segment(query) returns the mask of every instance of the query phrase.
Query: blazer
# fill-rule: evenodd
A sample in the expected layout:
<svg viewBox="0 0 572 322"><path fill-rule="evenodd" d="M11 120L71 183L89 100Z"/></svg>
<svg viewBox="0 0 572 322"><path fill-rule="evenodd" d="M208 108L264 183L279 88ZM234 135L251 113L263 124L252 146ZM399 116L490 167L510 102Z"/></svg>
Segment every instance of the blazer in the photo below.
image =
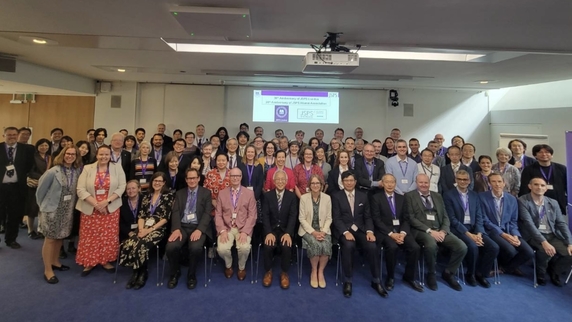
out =
<svg viewBox="0 0 572 322"><path fill-rule="evenodd" d="M474 158L468 166L472 171L474 173L481 170L479 163L478 163ZM462 159L461 162L463 165Z"/></svg>
<svg viewBox="0 0 572 322"><path fill-rule="evenodd" d="M240 167L241 164L243 164L242 159L242 157L238 155L238 150L237 150L233 157L236 160L233 160L234 167ZM228 164L228 169L231 169L230 158L230 157L228 153L229 152L225 152L229 160L227 164Z"/></svg>
<svg viewBox="0 0 572 322"><path fill-rule="evenodd" d="M47 153L46 154L47 160L41 157L39 153L34 153L34 161L32 167L28 173L29 178L38 180L47 170L48 164L52 165L51 164L53 161L52 157Z"/></svg>
<svg viewBox="0 0 572 322"><path fill-rule="evenodd" d="M350 206L345 189L334 194L332 204L332 215L334 227L334 237L339 238L344 232L348 231L352 233L355 231L350 228L355 224L358 229L365 233L368 231L374 231L373 221L371 216L369 203L367 194L356 189L354 189L354 214L352 215Z"/></svg>
<svg viewBox="0 0 572 322"><path fill-rule="evenodd" d="M241 185L247 187L251 186L254 192L256 200L260 200L262 194L262 190L264 182L264 175L262 165L259 164L253 167L252 172L252 179L249 183L249 179L247 167L244 163L239 163L238 167L242 172L242 176Z"/></svg>
<svg viewBox="0 0 572 322"><path fill-rule="evenodd" d="M123 197L122 204L120 208L119 232L119 236L121 241L126 239L129 237L129 233L135 229L131 229L131 224L137 224L138 217L138 213L141 208L141 204L143 197L141 193L138 198L136 212L134 215L132 211L129 204L128 198L125 194Z"/></svg>
<svg viewBox="0 0 572 322"><path fill-rule="evenodd" d="M381 187L371 187L372 182L376 182L380 181L382 177L385 173L385 165L383 161L375 158L373 159L374 165L372 176L372 180L370 180L368 169L365 162L366 162L365 158L361 158L358 160L356 160L354 173L356 174L358 185L360 189L369 190L374 190L380 191ZM336 179L337 182L337 176Z"/></svg>
<svg viewBox="0 0 572 322"><path fill-rule="evenodd" d="M501 223L498 222L495 203L492 191L487 191L479 194L480 199L484 214L484 227L489 235L493 234L500 235L504 232L516 236L521 236L518 226L518 203L516 198L509 193L503 192L503 202Z"/></svg>
<svg viewBox="0 0 572 322"><path fill-rule="evenodd" d="M295 231L296 221L298 214L298 201L296 195L288 190L284 190L280 209L278 209L278 202L276 190L274 189L265 193L264 195L262 207L262 219L264 235L271 233L274 229L279 228L285 233L289 234L292 237Z"/></svg>
<svg viewBox="0 0 572 322"><path fill-rule="evenodd" d="M384 191L375 195L371 199L371 207L372 219L374 224L375 230L383 235L388 235L393 232L397 233L404 232L410 235L410 224L407 218L405 203L405 198L404 196L394 192L393 195L396 213L395 219L399 220L399 226L393 226L393 214L385 191Z"/></svg>
<svg viewBox="0 0 572 322"><path fill-rule="evenodd" d="M554 199L558 202L560 209L563 214L566 214L567 196L567 170L566 166L557 163L551 162L553 172L548 184L552 184L554 189L547 190L544 196ZM542 174L540 164L536 162L527 167L522 171L520 188L519 193L519 197L531 192L528 185L531 179L535 177L543 177Z"/></svg>
<svg viewBox="0 0 572 322"><path fill-rule="evenodd" d="M301 236L305 235L306 233L310 234L316 230L312 227L313 211L312 197L311 193L304 193L300 199L299 216L300 226L298 230L298 235ZM320 193L319 216L319 221L320 231L325 233L331 236L331 231L330 227L332 223L332 204L330 196L324 193Z"/></svg>
<svg viewBox="0 0 572 322"><path fill-rule="evenodd" d="M518 200L519 206L519 226L524 240L533 240L539 244L546 240L542 233L538 230L540 223L540 217L536 206L530 194L522 195ZM558 239L563 240L565 245L569 245L572 244L572 235L558 204L555 200L544 196L545 216L550 229Z"/></svg>
<svg viewBox="0 0 572 322"><path fill-rule="evenodd" d="M79 199L76 206L76 209L85 214L90 215L93 213L94 207L84 200L90 196L96 196L95 186L94 184L98 169L98 163L92 163L94 164L85 165L83 170L78 180L77 193ZM125 190L126 186L126 182L125 175L121 166L110 162L108 165L110 174L110 187L107 199L113 194L121 197ZM107 206L109 212L113 212L120 208L122 204L121 198L117 198Z"/></svg>
<svg viewBox="0 0 572 322"><path fill-rule="evenodd" d="M444 167L446 164L445 160L443 156L436 155L432 162L432 163L436 165L440 168Z"/></svg>
<svg viewBox="0 0 572 322"><path fill-rule="evenodd" d="M452 167L450 163L445 166L441 168L441 174L439 180L439 192L442 194L447 191L456 188L455 183L455 174ZM470 178L474 177L472 169L468 167L461 163L460 164L459 170L464 170L468 172ZM469 190L473 190L474 184L472 180L468 188Z"/></svg>
<svg viewBox="0 0 572 322"><path fill-rule="evenodd" d="M170 137L164 134L163 135L163 145L164 149L166 147L171 150L172 150L173 146L173 139Z"/></svg>
<svg viewBox="0 0 572 322"><path fill-rule="evenodd" d="M516 168L519 169L521 171L526 167L535 163L536 161L536 159L532 157L525 155L523 155L522 166L521 168ZM516 160L514 159L516 158L512 157L511 158L508 162L509 164L514 165Z"/></svg>
<svg viewBox="0 0 572 322"><path fill-rule="evenodd" d="M211 225L212 218L211 214L212 210L211 191L198 185L196 205L196 214L198 222L197 230L204 234L213 240ZM172 210L171 221L171 232L181 229L181 219L183 218L187 200L189 189L185 188L176 192Z"/></svg>
<svg viewBox="0 0 572 322"><path fill-rule="evenodd" d="M131 162L132 157L131 153L125 150L122 150L120 155L121 165L122 168L126 176L128 176L130 172ZM113 162L113 156L111 159L111 162ZM113 155L113 151L112 150L111 155Z"/></svg>
<svg viewBox="0 0 572 322"><path fill-rule="evenodd" d="M56 211L60 204L60 199L63 187L68 184L61 179L66 175L61 175L62 169L59 165L46 171L40 178L38 182L38 186L36 192L36 201L41 212L47 213ZM74 177L72 181L77 184L80 170L78 169L73 169L73 175ZM71 191L75 192L76 187L71 187ZM73 194L71 199L75 199L75 194ZM31 199L26 202L33 202Z"/></svg>
<svg viewBox="0 0 572 322"><path fill-rule="evenodd" d="M405 194L405 200L408 217L411 227L417 231L417 233L424 233L429 229L436 229L445 231L446 233L450 233L450 221L445 208L444 202L440 194L430 191L430 194L433 205L436 212L435 216L435 220L433 223L427 219L425 211L426 209L418 190L414 190Z"/></svg>
<svg viewBox="0 0 572 322"><path fill-rule="evenodd" d="M171 191L175 192L186 187L187 187L186 180L186 176L185 172L178 169L178 171L174 178L171 178L170 173L168 170L165 172L166 178L165 184ZM174 179L174 184L173 182Z"/></svg>
<svg viewBox="0 0 572 322"><path fill-rule="evenodd" d="M248 236L252 236L252 232L257 218L257 207L254 192L241 185L237 205L237 216L235 223L239 231L247 234ZM217 234L220 234L222 230L230 231L232 227L232 221L233 207L231 199L231 187L227 187L219 192L218 194L215 213L215 222Z"/></svg>
<svg viewBox="0 0 572 322"><path fill-rule="evenodd" d="M158 169L163 169L164 165L164 158L167 153L171 151L172 151L172 145L169 146L163 145L161 151L161 159L160 161L155 158L156 155L155 154L156 151L153 145L150 154L149 152L149 157L153 158L157 160L157 163Z"/></svg>
<svg viewBox="0 0 572 322"><path fill-rule="evenodd" d="M446 211L449 217L451 230L458 235L463 235L467 232L475 234L480 233L485 234L484 224L483 220L484 216L478 193L470 190L467 191L468 197L468 207L470 218L470 224L464 224L465 211L461 196L457 189L452 189L444 193L443 197Z"/></svg>
<svg viewBox="0 0 572 322"><path fill-rule="evenodd" d="M25 188L27 180L27 175L33 165L34 159L33 154L26 144L16 143L16 148L15 157L13 161L14 166L20 188ZM6 167L9 164L7 146L5 142L1 142L0 145L0 184L1 184L6 172Z"/></svg>
<svg viewBox="0 0 572 322"><path fill-rule="evenodd" d="M333 167L331 171L329 172L327 180L327 185L328 185L326 193L331 196L340 191L344 189L340 189L338 181L340 176L341 175L339 166L336 167ZM348 170L352 170L351 166L348 166Z"/></svg>

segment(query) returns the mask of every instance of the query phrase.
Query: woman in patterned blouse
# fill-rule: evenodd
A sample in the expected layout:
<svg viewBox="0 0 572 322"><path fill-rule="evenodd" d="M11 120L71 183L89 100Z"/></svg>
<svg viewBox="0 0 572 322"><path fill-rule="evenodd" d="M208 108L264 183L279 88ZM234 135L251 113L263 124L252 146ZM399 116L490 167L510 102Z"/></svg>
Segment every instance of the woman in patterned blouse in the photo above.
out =
<svg viewBox="0 0 572 322"><path fill-rule="evenodd" d="M518 196L520 188L521 180L521 174L519 170L514 166L508 163L512 156L512 152L507 148L501 147L496 150L496 155L498 162L492 166L492 172L498 173L502 175L505 182L505 186L504 190L514 196Z"/></svg>
<svg viewBox="0 0 572 322"><path fill-rule="evenodd" d="M208 172L205 178L204 187L210 190L212 195L212 199L213 209L212 215L214 216L214 211L216 207L216 202L218 195L220 191L230 186L230 177L228 174L228 156L223 153L219 153L216 158L216 168Z"/></svg>
<svg viewBox="0 0 572 322"><path fill-rule="evenodd" d="M304 194L310 191L309 183L311 175L314 174L318 175L322 182L324 181L324 176L321 167L317 165L317 158L315 152L311 147L308 146L303 148L299 156L300 163L295 166L293 170L296 184L295 192L299 199Z"/></svg>

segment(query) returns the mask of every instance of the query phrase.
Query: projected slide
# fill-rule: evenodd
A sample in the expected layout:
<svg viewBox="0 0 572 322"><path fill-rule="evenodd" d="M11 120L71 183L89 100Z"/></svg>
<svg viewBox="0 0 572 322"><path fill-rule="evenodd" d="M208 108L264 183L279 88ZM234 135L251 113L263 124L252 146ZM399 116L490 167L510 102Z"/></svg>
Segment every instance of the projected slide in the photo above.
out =
<svg viewBox="0 0 572 322"><path fill-rule="evenodd" d="M253 122L301 123L324 123L335 124L339 123L339 92L293 91L267 90L254 90L253 97Z"/></svg>

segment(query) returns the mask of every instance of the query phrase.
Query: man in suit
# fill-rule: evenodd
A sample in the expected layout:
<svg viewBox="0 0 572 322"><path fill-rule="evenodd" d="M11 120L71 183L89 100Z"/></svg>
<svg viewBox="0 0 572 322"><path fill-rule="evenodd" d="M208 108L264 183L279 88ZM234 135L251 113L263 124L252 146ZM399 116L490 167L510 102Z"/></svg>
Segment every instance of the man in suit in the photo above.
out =
<svg viewBox="0 0 572 322"><path fill-rule="evenodd" d="M25 198L27 190L26 181L27 175L32 167L34 161L33 154L29 154L30 150L23 145L17 143L18 133L18 129L14 127L6 127L3 134L4 142L0 144L0 223L5 223L5 244L13 249L17 249L21 247L16 240L18 236L19 226L22 220L25 204Z"/></svg>
<svg viewBox="0 0 572 322"><path fill-rule="evenodd" d="M237 153L238 149L238 140L234 138L229 138L226 143L227 151L227 155L229 160L228 163L228 167L229 169L236 168L241 164L242 164L242 157Z"/></svg>
<svg viewBox="0 0 572 322"><path fill-rule="evenodd" d="M196 134L195 143L197 147L201 150L203 144L209 142L208 138L205 135L205 128L203 124L198 124L196 127Z"/></svg>
<svg viewBox="0 0 572 322"><path fill-rule="evenodd" d="M479 194L484 213L484 224L486 231L491 239L498 245L500 249L498 258L499 264L503 266L505 272L511 274L519 276L524 276L518 267L534 257L533 250L521 236L518 226L518 203L516 198L510 194L503 191L505 185L504 178L499 173L493 173L488 176L492 190L483 192Z"/></svg>
<svg viewBox="0 0 572 322"><path fill-rule="evenodd" d="M509 164L514 165L521 173L524 169L524 168L536 162L537 161L533 158L526 155L525 156L525 152L527 148L527 144L523 141L519 139L514 139L508 142L508 149L512 152L512 156L510 160L509 159Z"/></svg>
<svg viewBox="0 0 572 322"><path fill-rule="evenodd" d="M467 246L468 250L465 259L467 263L467 271L465 275L465 280L468 285L477 287L477 283L485 288L489 288L490 284L486 278L491 270L499 251L498 245L488 237L485 231L483 222L484 216L478 194L468 189L471 179L468 173L464 170L459 170L456 175L457 188L446 192L443 197L447 214L448 214L452 233L464 242Z"/></svg>
<svg viewBox="0 0 572 322"><path fill-rule="evenodd" d="M248 132L242 131L237 134L236 138L238 143L238 147L237 152L241 160L244 156L245 150L247 146L250 139L250 136Z"/></svg>
<svg viewBox="0 0 572 322"><path fill-rule="evenodd" d="M130 172L131 164L131 153L123 149L124 139L124 135L118 132L112 135L110 144L111 146L111 162L120 164L125 173L126 179Z"/></svg>
<svg viewBox="0 0 572 322"><path fill-rule="evenodd" d="M371 144L365 144L363 151L364 156L355 165L355 174L357 179L359 190L368 193L370 197L377 192L381 191L382 187L382 183L381 179L385 173L385 166L383 161L374 158L375 154L374 146Z"/></svg>
<svg viewBox="0 0 572 322"><path fill-rule="evenodd" d="M352 168L355 168L355 165L359 162L361 162L360 158L363 158L358 154L356 153L355 148L355 139L351 137L349 137L345 139L344 144L344 150L348 152L350 159L349 165L350 164Z"/></svg>
<svg viewBox="0 0 572 322"><path fill-rule="evenodd" d="M456 280L455 275L467 252L467 246L458 238L450 232L450 222L446 212L442 197L437 193L429 191L429 177L424 174L418 174L416 178L417 188L416 190L409 192L405 195L408 215L410 223L415 239L419 244L424 246L424 255L426 263L428 267L427 282L427 286L432 290L437 290L436 275L436 262L438 246L442 246L449 250L451 254L449 262L446 268L442 273L442 277L454 290L461 291L462 287Z"/></svg>
<svg viewBox="0 0 572 322"><path fill-rule="evenodd" d="M220 256L224 259L226 267L224 274L227 279L233 276L231 247L236 243L238 255L238 269L237 278L241 281L245 279L246 275L245 267L251 247L251 238L257 215L257 210L254 192L240 185L242 177L242 171L238 168L229 169L230 181L230 186L219 192L216 203L215 220L216 228L218 236L218 245L217 249Z"/></svg>
<svg viewBox="0 0 572 322"><path fill-rule="evenodd" d="M173 149L179 162L178 170L181 172L185 172L187 168L189 168L191 160L194 154L185 154L183 153L186 147L187 147L187 143L184 139L180 138L173 142ZM160 171L168 172L168 165L163 163L163 167Z"/></svg>
<svg viewBox="0 0 572 322"><path fill-rule="evenodd" d="M464 143L461 149L462 156L461 161L462 165L463 164L470 168L473 171L471 172L475 173L482 170L481 169L478 162L475 160L474 156L476 151L476 147L471 143Z"/></svg>
<svg viewBox="0 0 572 322"><path fill-rule="evenodd" d="M434 154L434 158L432 159L432 163L440 168L444 167L446 164L445 158L437 153L440 151L439 145L440 144L435 141L432 140L428 142L427 149L431 150Z"/></svg>
<svg viewBox="0 0 572 322"><path fill-rule="evenodd" d="M372 276L371 286L381 297L388 297L388 294L381 284L380 279L380 254L375 242L374 227L370 212L368 199L366 194L355 189L356 183L355 174L350 170L342 173L341 178L345 189L337 192L332 197L332 215L334 228L334 235L338 241L341 247L342 265L345 278L343 288L343 293L345 297L351 297L352 290L353 263L352 259L356 244L363 250L369 262Z"/></svg>
<svg viewBox="0 0 572 322"><path fill-rule="evenodd" d="M263 198L262 217L263 229L265 238L263 247L264 257L264 267L266 272L263 279L263 286L268 287L272 284L272 268L274 251L279 247L281 252L281 264L280 285L282 289L286 289L290 286L288 272L290 265L292 250L292 238L294 234L298 212L298 201L295 194L285 189L287 181L287 176L284 171L279 170L274 173L273 180L276 188L265 193Z"/></svg>
<svg viewBox="0 0 572 322"><path fill-rule="evenodd" d="M407 141L400 139L396 143L396 147L397 155L389 158L385 164L386 169L384 170L388 173L393 174L397 181L396 190L397 193L404 194L410 191L414 191L416 188L415 180L418 173L417 163L412 159L407 156Z"/></svg>
<svg viewBox="0 0 572 322"><path fill-rule="evenodd" d="M152 148L150 156L153 158L157 161L158 169L163 169L163 165L162 162L164 157L167 153L171 151L172 144L168 146L163 144L163 137L161 134L157 133L153 135L152 140Z"/></svg>
<svg viewBox="0 0 572 322"><path fill-rule="evenodd" d="M553 199L543 196L547 190L547 182L542 178L533 178L528 185L531 192L519 198L519 224L523 237L531 246L537 250L536 257L537 283L541 286L546 284L545 276L547 271L553 284L560 287L563 285L559 277L560 273L568 270L572 263L572 235L566 221L561 212L558 203Z"/></svg>
<svg viewBox="0 0 572 322"><path fill-rule="evenodd" d="M90 160L95 160L96 156L96 149L97 149L95 145L95 129L91 128L92 129L88 129L86 133L86 138L90 148Z"/></svg>
<svg viewBox="0 0 572 322"><path fill-rule="evenodd" d="M166 254L169 261L170 271L170 278L168 284L169 289L176 288L180 274L180 252L181 248L188 244L189 259L189 269L187 275L187 288L194 289L197 283L196 273L197 263L207 238L212 240L211 215L212 208L211 193L209 190L199 186L200 173L195 169L187 169L185 178L188 188L177 191L172 210L171 221L171 233L166 248Z"/></svg>
<svg viewBox="0 0 572 322"><path fill-rule="evenodd" d="M60 142L64 134L63 129L59 128L53 128L50 133L52 144L50 154L54 153L60 149Z"/></svg>
<svg viewBox="0 0 572 322"><path fill-rule="evenodd" d="M144 128L137 128L135 131L136 143L135 147L138 151L139 148L139 145L145 140L146 132Z"/></svg>
<svg viewBox="0 0 572 322"><path fill-rule="evenodd" d="M157 125L157 133L161 135L163 140L163 145L170 149L172 147L173 143L173 139L165 134L166 126L164 123L161 123Z"/></svg>
<svg viewBox="0 0 572 322"><path fill-rule="evenodd" d="M396 263L396 253L398 248L402 248L405 252L406 256L406 265L403 280L409 284L413 289L419 292L423 292L423 288L420 283L415 280L415 271L420 253L420 247L416 242L410 230L410 224L406 217L404 202L405 198L401 195L395 193L396 180L394 176L390 174L385 174L382 178L384 192L374 195L371 199L371 205L372 219L374 224L376 239L379 246L384 246L384 253L386 261L387 277L385 283L385 288L390 292L394 287L394 274Z"/></svg>
<svg viewBox="0 0 572 322"><path fill-rule="evenodd" d="M451 161L451 163L446 165L441 168L441 175L439 181L439 187L440 193L444 194L447 190L455 189L456 184L455 179L456 172L460 170L464 170L468 172L470 177L473 178L473 171L468 167L460 162L461 158L461 149L457 146L452 145L448 148L447 155ZM469 186L469 190L472 190L474 184L472 180Z"/></svg>

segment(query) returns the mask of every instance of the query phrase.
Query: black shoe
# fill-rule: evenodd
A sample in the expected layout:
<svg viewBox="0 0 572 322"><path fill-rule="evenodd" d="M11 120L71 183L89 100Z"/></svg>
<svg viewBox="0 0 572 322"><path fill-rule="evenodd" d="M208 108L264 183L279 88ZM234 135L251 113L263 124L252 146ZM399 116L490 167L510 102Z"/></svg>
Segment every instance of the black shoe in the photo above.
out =
<svg viewBox="0 0 572 322"><path fill-rule="evenodd" d="M392 278L387 278L385 284L385 289L388 291L392 291L394 287L394 279Z"/></svg>
<svg viewBox="0 0 572 322"><path fill-rule="evenodd" d="M454 274L451 273L445 270L442 274L442 277L448 285L452 288L457 291L461 291L462 289L461 285L458 282Z"/></svg>
<svg viewBox="0 0 572 322"><path fill-rule="evenodd" d="M59 266L52 265L52 270L65 271L71 270L70 269L70 267L62 264L58 267Z"/></svg>
<svg viewBox="0 0 572 322"><path fill-rule="evenodd" d="M476 275L475 278L479 285L480 285L485 288L490 288L491 286L491 285L485 277L478 275Z"/></svg>
<svg viewBox="0 0 572 322"><path fill-rule="evenodd" d="M44 278L47 283L52 284L57 284L59 281L57 277L55 275L48 279L44 274Z"/></svg>
<svg viewBox="0 0 572 322"><path fill-rule="evenodd" d="M22 229L27 229L27 223L23 222L19 224L19 228Z"/></svg>
<svg viewBox="0 0 572 322"><path fill-rule="evenodd" d="M190 291L191 290L195 288L196 288L197 284L197 280L195 275L192 275L188 277L187 282L187 287Z"/></svg>
<svg viewBox="0 0 572 322"><path fill-rule="evenodd" d="M148 272L145 268L139 275L135 284L133 288L136 290L138 290L145 286L146 282L148 278Z"/></svg>
<svg viewBox="0 0 572 322"><path fill-rule="evenodd" d="M552 272L550 273L549 274L550 278L552 283L556 286L561 287L563 286L563 284L560 279L559 275L553 272Z"/></svg>
<svg viewBox="0 0 572 322"><path fill-rule="evenodd" d="M92 267L92 268L88 270L84 269L81 274L81 277L85 277L89 275L93 271L95 267Z"/></svg>
<svg viewBox="0 0 572 322"><path fill-rule="evenodd" d="M352 295L352 283L348 282L344 282L343 287L343 293L346 298L350 298Z"/></svg>
<svg viewBox="0 0 572 322"><path fill-rule="evenodd" d="M42 237L41 235L34 231L33 231L29 233L28 232L28 237L33 240L41 239Z"/></svg>
<svg viewBox="0 0 572 322"><path fill-rule="evenodd" d="M15 241L11 242L7 242L6 245L11 248L14 249L20 249L21 247L21 245Z"/></svg>
<svg viewBox="0 0 572 322"><path fill-rule="evenodd" d="M137 280L139 274L138 270L136 270L134 269L132 274L127 284L126 285L126 289L130 289L134 287Z"/></svg>
<svg viewBox="0 0 572 322"><path fill-rule="evenodd" d="M381 284L382 283L376 283L372 282L371 285L371 286L381 297L386 298L388 297L388 293L383 287Z"/></svg>
<svg viewBox="0 0 572 322"><path fill-rule="evenodd" d="M404 279L405 282L411 286L414 290L419 292L423 292L424 290L423 286L418 282L414 280L408 280Z"/></svg>
<svg viewBox="0 0 572 322"><path fill-rule="evenodd" d="M179 273L174 275L173 275L169 278L168 285L167 284L168 289L174 289L178 284L178 280L180 275Z"/></svg>
<svg viewBox="0 0 572 322"><path fill-rule="evenodd" d="M538 285L543 286L545 286L547 284L546 279L545 277L537 276L537 281L536 281Z"/></svg>
<svg viewBox="0 0 572 322"><path fill-rule="evenodd" d="M474 274L465 274L465 283L470 286L475 287L477 286L477 281Z"/></svg>
<svg viewBox="0 0 572 322"><path fill-rule="evenodd" d="M66 259L68 256L63 247L63 245L60 249L59 255L59 259Z"/></svg>
<svg viewBox="0 0 572 322"><path fill-rule="evenodd" d="M427 287L431 290L436 291L438 288L437 284L436 277L435 273L429 273L427 276Z"/></svg>

